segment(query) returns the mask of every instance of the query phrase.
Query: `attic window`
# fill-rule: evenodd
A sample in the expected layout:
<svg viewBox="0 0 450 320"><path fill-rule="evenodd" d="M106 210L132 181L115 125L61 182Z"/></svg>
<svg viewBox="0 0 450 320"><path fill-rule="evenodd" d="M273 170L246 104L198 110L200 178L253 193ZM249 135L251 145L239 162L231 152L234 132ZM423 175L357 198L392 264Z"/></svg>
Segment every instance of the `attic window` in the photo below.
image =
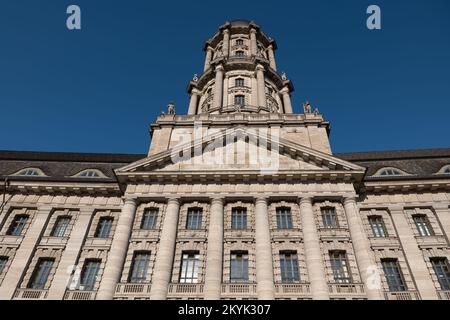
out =
<svg viewBox="0 0 450 320"><path fill-rule="evenodd" d="M440 169L437 173L438 174L450 174L450 165L446 165Z"/></svg>
<svg viewBox="0 0 450 320"><path fill-rule="evenodd" d="M392 176L403 176L407 174L398 169L394 168L383 168L379 170L378 170L376 174L373 176L379 176L383 177Z"/></svg>
<svg viewBox="0 0 450 320"><path fill-rule="evenodd" d="M77 176L75 177L92 178L101 178L106 176L101 172L99 170L93 169L89 169L81 172L74 176Z"/></svg>
<svg viewBox="0 0 450 320"><path fill-rule="evenodd" d="M17 176L42 176L46 175L42 172L42 170L35 168L27 168L25 169L24 169L15 174Z"/></svg>

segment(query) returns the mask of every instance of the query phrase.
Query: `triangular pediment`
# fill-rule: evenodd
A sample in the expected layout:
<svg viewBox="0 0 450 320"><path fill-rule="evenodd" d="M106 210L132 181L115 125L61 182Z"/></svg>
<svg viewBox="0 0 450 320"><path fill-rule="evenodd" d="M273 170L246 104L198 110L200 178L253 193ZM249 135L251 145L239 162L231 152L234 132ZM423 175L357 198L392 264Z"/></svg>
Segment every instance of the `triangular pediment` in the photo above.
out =
<svg viewBox="0 0 450 320"><path fill-rule="evenodd" d="M191 175L196 173L204 175L209 174L217 175L223 173L252 173L275 174L282 172L317 174L336 172L343 173L347 176L352 173L358 173L362 178L365 168L321 152L272 135L266 130L259 132L251 131L241 127L231 129L227 129L211 135L179 145L166 151L153 155L119 169L115 171L118 176L124 176L129 175L133 176L142 175L181 174L185 173Z"/></svg>

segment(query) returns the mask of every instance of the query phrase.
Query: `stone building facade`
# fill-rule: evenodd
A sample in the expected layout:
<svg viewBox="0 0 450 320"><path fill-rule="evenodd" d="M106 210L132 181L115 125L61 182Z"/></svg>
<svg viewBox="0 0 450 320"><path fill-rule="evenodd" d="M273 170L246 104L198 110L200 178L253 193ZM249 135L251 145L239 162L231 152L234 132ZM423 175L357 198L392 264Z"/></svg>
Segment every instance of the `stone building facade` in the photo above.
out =
<svg viewBox="0 0 450 320"><path fill-rule="evenodd" d="M450 149L333 154L329 142L329 124L320 112L305 102L302 114L293 113L291 97L294 87L286 75L277 71L275 56L276 42L261 31L257 24L247 21L234 21L223 25L205 45L204 72L188 83L190 99L187 115L177 115L173 105L151 125L152 142L147 155L47 153L0 151L0 176L3 181L0 196L0 299L108 300L113 299L368 299L450 299L449 243L450 229Z"/></svg>

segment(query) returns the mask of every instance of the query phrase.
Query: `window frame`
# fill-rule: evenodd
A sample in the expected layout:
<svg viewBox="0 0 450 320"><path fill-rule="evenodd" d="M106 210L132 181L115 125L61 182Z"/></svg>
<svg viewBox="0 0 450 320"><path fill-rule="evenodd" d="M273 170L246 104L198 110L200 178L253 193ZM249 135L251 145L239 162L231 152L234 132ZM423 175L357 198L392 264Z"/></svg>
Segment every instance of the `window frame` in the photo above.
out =
<svg viewBox="0 0 450 320"><path fill-rule="evenodd" d="M11 236L22 236L30 218L30 215L25 213L21 213L19 214L15 214L12 219L6 233L6 235ZM17 222L16 218L25 218L25 221L21 221ZM19 225L20 227L20 231L18 232L16 231ZM13 225L16 224L16 226Z"/></svg>
<svg viewBox="0 0 450 320"><path fill-rule="evenodd" d="M330 264L334 283L343 284L348 284L352 283L352 276L347 253L345 250L330 250L329 253Z"/></svg>
<svg viewBox="0 0 450 320"><path fill-rule="evenodd" d="M371 229L373 237L378 238L383 238L388 237L388 234L384 219L382 215L369 215L368 218L369 225Z"/></svg>
<svg viewBox="0 0 450 320"><path fill-rule="evenodd" d="M128 279L128 283L144 283L148 281L147 277L148 275L148 268L150 264L151 256L151 251L134 251L131 264ZM143 256L146 259L142 259ZM139 261L138 259L139 256Z"/></svg>
<svg viewBox="0 0 450 320"><path fill-rule="evenodd" d="M291 208L289 207L277 207L276 209L276 213L277 229L281 229L286 230L293 229L292 212Z"/></svg>
<svg viewBox="0 0 450 320"><path fill-rule="evenodd" d="M9 257L7 256L0 256L0 275L4 272L7 266L9 259Z"/></svg>
<svg viewBox="0 0 450 320"><path fill-rule="evenodd" d="M52 270L55 263L55 258L39 257L37 261L33 271L27 285L27 289L40 290L44 290L47 283Z"/></svg>
<svg viewBox="0 0 450 320"><path fill-rule="evenodd" d="M83 291L94 291L100 269L102 260L100 259L93 259L89 258L84 261L84 263L80 276L79 284L78 286L78 290ZM87 270L90 264L95 264L95 269L92 269L96 272L92 272L91 269ZM89 272L86 276L87 271Z"/></svg>
<svg viewBox="0 0 450 320"><path fill-rule="evenodd" d="M230 251L230 283L249 283L249 255L247 251ZM235 275L238 274L238 276Z"/></svg>
<svg viewBox="0 0 450 320"><path fill-rule="evenodd" d="M339 221L337 211L335 207L324 207L320 208L322 220L323 227L327 229L335 229L339 228Z"/></svg>
<svg viewBox="0 0 450 320"><path fill-rule="evenodd" d="M448 259L445 257L431 257L430 260L433 270L434 271L442 291L450 291L450 265Z"/></svg>
<svg viewBox="0 0 450 320"><path fill-rule="evenodd" d="M233 207L231 210L231 229L234 230L247 230L248 228L248 211L246 207Z"/></svg>
<svg viewBox="0 0 450 320"><path fill-rule="evenodd" d="M100 217L99 217L98 221L94 235L94 238L99 238L106 239L111 237L111 233L113 226L114 221L114 217L108 216L102 216ZM105 221L111 222L110 223L107 230L108 230L106 235L104 234L105 232L104 230L105 226L101 223Z"/></svg>
<svg viewBox="0 0 450 320"><path fill-rule="evenodd" d="M296 251L280 251L279 255L280 265L280 275L282 283L300 283L300 274L298 260L298 255Z"/></svg>
<svg viewBox="0 0 450 320"><path fill-rule="evenodd" d="M397 258L388 258L384 259L381 259L382 268L388 286L389 292L402 292L408 290L407 286L401 267ZM387 272L391 270L393 272Z"/></svg>
<svg viewBox="0 0 450 320"><path fill-rule="evenodd" d="M140 227L141 230L153 230L157 229L157 225L159 213L159 208L145 208L142 217ZM151 219L151 224L147 221ZM148 217L150 216L151 218Z"/></svg>
<svg viewBox="0 0 450 320"><path fill-rule="evenodd" d="M234 105L240 106L241 107L245 106L245 95L239 94L238 94L234 96Z"/></svg>
<svg viewBox="0 0 450 320"><path fill-rule="evenodd" d="M199 207L191 207L187 209L186 224L185 228L188 230L201 230L203 226L202 224L203 216L203 208Z"/></svg>
<svg viewBox="0 0 450 320"><path fill-rule="evenodd" d="M58 215L56 218L55 222L50 234L51 237L64 237L66 233L69 228L72 217L69 215ZM57 229L59 228L59 221L63 219L67 219L67 223L66 224L62 230L63 231ZM54 234L57 232L58 231L58 234Z"/></svg>
<svg viewBox="0 0 450 320"><path fill-rule="evenodd" d="M183 251L181 257L181 261L179 279L179 283L188 284L193 284L198 283L199 279L199 273L200 255L199 251Z"/></svg>
<svg viewBox="0 0 450 320"><path fill-rule="evenodd" d="M430 237L435 235L435 233L431 225L431 223L427 215L425 214L419 213L421 214L412 214L412 218L418 232L421 237Z"/></svg>

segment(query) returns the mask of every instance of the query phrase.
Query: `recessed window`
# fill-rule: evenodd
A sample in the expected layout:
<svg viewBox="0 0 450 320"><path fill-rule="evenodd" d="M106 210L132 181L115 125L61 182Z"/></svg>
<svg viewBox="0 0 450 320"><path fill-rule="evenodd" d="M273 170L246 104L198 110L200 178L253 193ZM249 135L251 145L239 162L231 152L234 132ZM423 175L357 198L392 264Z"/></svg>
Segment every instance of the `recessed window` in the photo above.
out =
<svg viewBox="0 0 450 320"><path fill-rule="evenodd" d="M86 260L85 261L84 266L81 273L80 279L79 290L86 291L90 291L94 290L95 284L96 283L99 270L100 270L101 260L95 259L88 259Z"/></svg>
<svg viewBox="0 0 450 320"><path fill-rule="evenodd" d="M51 271L54 263L54 259L52 258L39 258L28 285L28 288L32 289L36 289L40 290L44 289Z"/></svg>
<svg viewBox="0 0 450 320"><path fill-rule="evenodd" d="M383 218L383 217L378 215L376 216L369 216L368 218L371 229L374 237L386 237L387 235L387 233Z"/></svg>
<svg viewBox="0 0 450 320"><path fill-rule="evenodd" d="M440 258L431 258L431 262L435 273L437 277L442 290L446 291L450 290L450 267L447 258L443 257L438 257Z"/></svg>
<svg viewBox="0 0 450 320"><path fill-rule="evenodd" d="M292 283L299 282L300 278L298 264L297 252L293 251L294 252L289 251L285 252L280 252L280 265L281 277L282 283Z"/></svg>
<svg viewBox="0 0 450 320"><path fill-rule="evenodd" d="M325 208L321 208L321 212L322 216L323 224L325 228L337 228L339 227L338 222L336 211L334 207L327 207Z"/></svg>
<svg viewBox="0 0 450 320"><path fill-rule="evenodd" d="M89 169L90 170L85 170L77 174L76 177L91 178L96 178L105 177L105 175L101 172L99 170Z"/></svg>
<svg viewBox="0 0 450 320"><path fill-rule="evenodd" d="M5 269L6 265L8 261L8 257L4 256L0 256L0 274L2 274L2 273Z"/></svg>
<svg viewBox="0 0 450 320"><path fill-rule="evenodd" d="M15 174L17 176L31 176L29 177L38 176L43 176L45 175L42 170L35 168L27 168L20 171Z"/></svg>
<svg viewBox="0 0 450 320"><path fill-rule="evenodd" d="M231 225L232 229L242 230L243 229L247 229L247 209L245 208L239 207L237 208L233 208L232 211L232 223Z"/></svg>
<svg viewBox="0 0 450 320"><path fill-rule="evenodd" d="M242 106L246 105L245 104L245 99L244 95L236 95L234 99L234 101L235 105Z"/></svg>
<svg viewBox="0 0 450 320"><path fill-rule="evenodd" d="M329 254L331 267L333 275L333 278L336 283L351 283L351 278L349 270L347 257L345 251L330 251Z"/></svg>
<svg viewBox="0 0 450 320"><path fill-rule="evenodd" d="M29 215L25 215L19 214L21 215L15 215L8 229L7 234L7 235L14 236L18 236L22 235L22 233L28 221L29 217Z"/></svg>
<svg viewBox="0 0 450 320"><path fill-rule="evenodd" d="M203 211L202 208L189 208L187 214L186 229L196 230L197 229L201 229L202 225L202 215Z"/></svg>
<svg viewBox="0 0 450 320"><path fill-rule="evenodd" d="M389 291L393 292L406 291L407 289L405 281L397 259L382 259L381 261L383 269L389 289Z"/></svg>
<svg viewBox="0 0 450 320"><path fill-rule="evenodd" d="M231 252L230 261L230 282L243 283L248 282L249 278L248 273L248 252Z"/></svg>
<svg viewBox="0 0 450 320"><path fill-rule="evenodd" d="M292 219L291 209L286 207L281 207L276 209L277 228L280 229L291 229L293 228Z"/></svg>
<svg viewBox="0 0 450 320"><path fill-rule="evenodd" d="M406 175L405 173L398 169L394 168L383 168L379 170L378 170L376 174L373 176L379 176L383 177L392 176L402 176Z"/></svg>
<svg viewBox="0 0 450 320"><path fill-rule="evenodd" d="M99 222L95 233L95 237L98 238L108 238L110 235L111 230L113 221L114 219L111 217L101 217L99 220Z"/></svg>
<svg viewBox="0 0 450 320"><path fill-rule="evenodd" d="M236 41L236 45L243 45L244 44L244 40L240 39L237 39Z"/></svg>
<svg viewBox="0 0 450 320"><path fill-rule="evenodd" d="M69 216L58 216L55 223L54 227L51 233L51 236L54 237L63 237L65 234L71 220L71 217Z"/></svg>
<svg viewBox="0 0 450 320"><path fill-rule="evenodd" d="M430 222L428 218L425 214L417 214L419 215L414 215L412 216L417 229L420 235L421 236L425 237L434 235L434 232L431 226Z"/></svg>
<svg viewBox="0 0 450 320"><path fill-rule="evenodd" d="M235 55L238 57L244 57L245 55L244 51L236 51Z"/></svg>
<svg viewBox="0 0 450 320"><path fill-rule="evenodd" d="M243 87L244 85L244 79L242 78L239 78L235 79L235 86L238 87Z"/></svg>
<svg viewBox="0 0 450 320"><path fill-rule="evenodd" d="M135 252L133 256L132 264L130 269L129 282L132 283L141 283L146 281L147 279L148 266L149 266L151 252Z"/></svg>
<svg viewBox="0 0 450 320"><path fill-rule="evenodd" d="M148 230L156 229L156 226L158 215L159 210L156 208L149 208L144 210L144 212L141 225L141 229Z"/></svg>
<svg viewBox="0 0 450 320"><path fill-rule="evenodd" d="M199 253L197 252L183 252L182 257L181 271L179 281L181 283L196 283L198 282L199 260Z"/></svg>

